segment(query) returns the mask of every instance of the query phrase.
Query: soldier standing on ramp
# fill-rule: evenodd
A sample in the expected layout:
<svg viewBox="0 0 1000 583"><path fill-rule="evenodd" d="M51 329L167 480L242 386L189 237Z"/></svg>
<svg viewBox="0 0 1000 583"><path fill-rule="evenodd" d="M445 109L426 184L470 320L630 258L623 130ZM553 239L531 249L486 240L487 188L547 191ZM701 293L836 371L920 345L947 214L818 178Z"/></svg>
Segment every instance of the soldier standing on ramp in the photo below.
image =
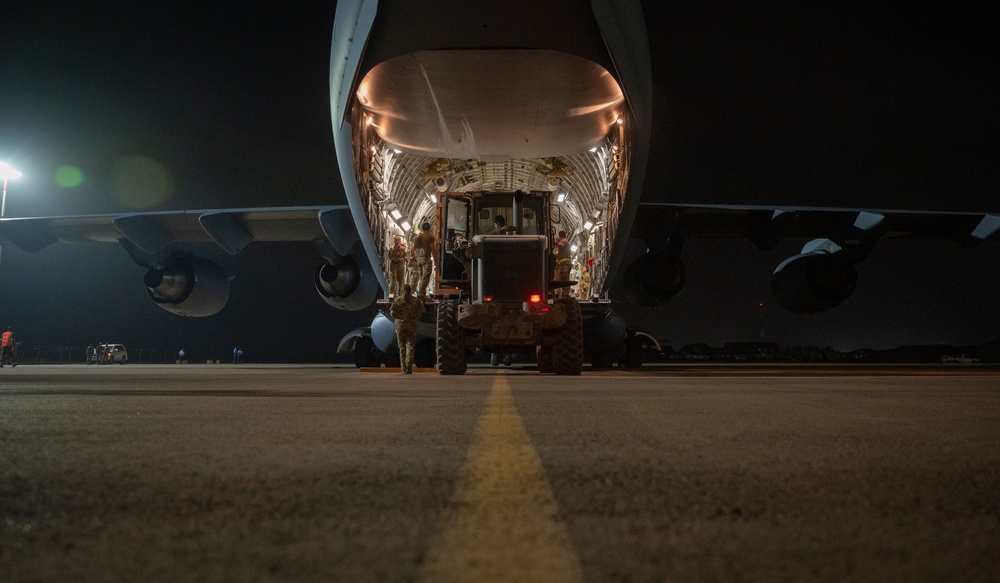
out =
<svg viewBox="0 0 1000 583"><path fill-rule="evenodd" d="M405 284L406 270L406 261L407 251L405 245L402 244L401 237L397 235L393 237L393 245L388 252L388 257L390 265L389 272L390 277L389 288L390 295L395 296L400 295L400 288Z"/></svg>
<svg viewBox="0 0 1000 583"><path fill-rule="evenodd" d="M413 243L413 254L417 263L417 282L416 287L418 297L422 298L425 297L430 281L433 266L436 261L436 241L434 235L430 233L430 224L426 222L421 225L421 234L416 237Z"/></svg>
<svg viewBox="0 0 1000 583"><path fill-rule="evenodd" d="M390 307L390 315L394 318L397 342L399 349L401 366L403 374L412 374L417 330L417 323L424 311L423 301L412 296L412 289L409 284L404 284L400 295L396 296Z"/></svg>

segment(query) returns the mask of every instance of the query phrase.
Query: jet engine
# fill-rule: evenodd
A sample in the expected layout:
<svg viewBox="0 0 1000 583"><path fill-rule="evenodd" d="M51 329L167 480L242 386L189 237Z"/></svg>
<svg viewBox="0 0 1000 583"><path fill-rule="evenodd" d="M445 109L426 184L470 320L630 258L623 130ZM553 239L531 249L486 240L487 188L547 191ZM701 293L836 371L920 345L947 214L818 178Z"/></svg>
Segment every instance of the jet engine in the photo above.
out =
<svg viewBox="0 0 1000 583"><path fill-rule="evenodd" d="M317 266L314 277L314 284L318 293L328 304L338 309L350 311L362 310L374 302L379 286L376 278L367 262L360 262L354 255L341 257L329 258Z"/></svg>
<svg viewBox="0 0 1000 583"><path fill-rule="evenodd" d="M814 251L794 256L781 263L772 275L772 287L776 300L784 309L796 313L813 313L823 311L837 306L849 297L855 289L858 275L854 263L837 253L829 253L822 251Z"/></svg>
<svg viewBox="0 0 1000 583"><path fill-rule="evenodd" d="M193 317L202 317L217 314L227 303L230 290L230 279L216 263L199 257L190 256L174 258L161 266L149 267L144 276L144 281L149 297L167 311L177 315Z"/></svg>
<svg viewBox="0 0 1000 583"><path fill-rule="evenodd" d="M632 262L626 269L623 281L626 293L639 305L650 307L655 307L667 301L677 294L683 287L686 281L686 270L682 261L673 253L647 253Z"/></svg>

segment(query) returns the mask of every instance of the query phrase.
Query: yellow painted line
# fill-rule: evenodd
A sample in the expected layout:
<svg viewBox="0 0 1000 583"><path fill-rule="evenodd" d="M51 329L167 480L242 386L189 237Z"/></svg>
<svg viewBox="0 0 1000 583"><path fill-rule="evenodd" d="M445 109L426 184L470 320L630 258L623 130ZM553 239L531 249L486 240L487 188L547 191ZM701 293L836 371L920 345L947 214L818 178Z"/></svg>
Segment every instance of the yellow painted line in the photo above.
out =
<svg viewBox="0 0 1000 583"><path fill-rule="evenodd" d="M484 411L479 419L453 496L443 515L442 523L418 577L418 581L448 582L545 581L574 582L583 580L580 562L572 544L567 527L560 519L559 511L539 456L532 444L517 410L509 384L502 373L496 375Z"/></svg>

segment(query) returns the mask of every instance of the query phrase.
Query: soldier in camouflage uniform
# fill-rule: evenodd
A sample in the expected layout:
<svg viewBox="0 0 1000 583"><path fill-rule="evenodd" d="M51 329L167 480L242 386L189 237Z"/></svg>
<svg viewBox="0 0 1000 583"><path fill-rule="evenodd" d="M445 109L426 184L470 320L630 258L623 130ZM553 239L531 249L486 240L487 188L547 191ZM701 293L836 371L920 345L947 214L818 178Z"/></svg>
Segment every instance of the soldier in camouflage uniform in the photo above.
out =
<svg viewBox="0 0 1000 583"><path fill-rule="evenodd" d="M417 296L422 298L426 295L430 282L432 271L437 261L436 256L437 247L434 235L430 233L431 226L427 221L421 225L421 233L414 239L412 247L413 255L417 263L416 284Z"/></svg>
<svg viewBox="0 0 1000 583"><path fill-rule="evenodd" d="M389 282L389 291L390 295L398 296L401 292L402 287L406 281L406 259L407 251L405 245L402 244L401 238L398 235L393 237L393 245L388 252L390 281Z"/></svg>
<svg viewBox="0 0 1000 583"><path fill-rule="evenodd" d="M424 302L412 295L412 289L409 284L404 284L400 295L396 296L390 307L390 315L394 318L397 342L399 349L401 366L403 374L412 374L417 330L417 323L424 311Z"/></svg>

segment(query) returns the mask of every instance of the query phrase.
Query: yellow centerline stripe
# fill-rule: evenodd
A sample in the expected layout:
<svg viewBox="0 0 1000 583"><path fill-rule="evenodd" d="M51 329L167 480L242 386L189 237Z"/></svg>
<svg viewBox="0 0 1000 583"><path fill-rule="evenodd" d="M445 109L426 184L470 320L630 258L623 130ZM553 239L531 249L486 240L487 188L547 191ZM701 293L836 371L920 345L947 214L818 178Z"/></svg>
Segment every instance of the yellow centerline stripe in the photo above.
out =
<svg viewBox="0 0 1000 583"><path fill-rule="evenodd" d="M539 456L532 444L517 410L509 384L503 374L498 374L479 420L455 491L442 519L442 523L418 577L418 581L549 581L572 582L583 580L579 559L574 549L566 526L559 517L559 511Z"/></svg>

